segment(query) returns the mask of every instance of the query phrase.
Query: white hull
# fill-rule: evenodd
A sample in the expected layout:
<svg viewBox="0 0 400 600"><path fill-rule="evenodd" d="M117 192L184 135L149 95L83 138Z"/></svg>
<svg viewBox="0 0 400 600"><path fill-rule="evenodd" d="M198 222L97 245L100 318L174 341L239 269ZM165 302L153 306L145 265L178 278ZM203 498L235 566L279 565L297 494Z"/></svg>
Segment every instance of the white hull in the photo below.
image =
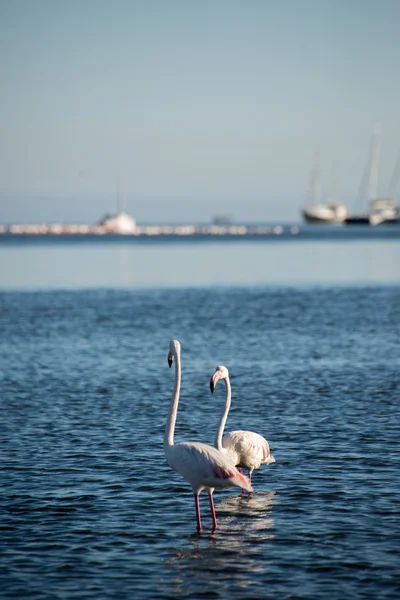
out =
<svg viewBox="0 0 400 600"><path fill-rule="evenodd" d="M369 218L371 225L378 225L382 223L389 222L387 223L397 222L400 218L400 212L399 208L395 206L394 201L390 198L384 198L382 199L376 199L371 202L372 208Z"/></svg>
<svg viewBox="0 0 400 600"><path fill-rule="evenodd" d="M379 199L376 199L371 202L371 211L365 214L353 215L349 215L346 220L346 224L360 224L376 226L376 225L398 223L400 222L400 208L395 206L394 201L389 198L383 198Z"/></svg>
<svg viewBox="0 0 400 600"><path fill-rule="evenodd" d="M343 223L347 216L347 210L345 206L341 204L321 204L313 207L305 208L302 211L303 217L307 223L318 223L322 224L325 223L330 224L339 223Z"/></svg>

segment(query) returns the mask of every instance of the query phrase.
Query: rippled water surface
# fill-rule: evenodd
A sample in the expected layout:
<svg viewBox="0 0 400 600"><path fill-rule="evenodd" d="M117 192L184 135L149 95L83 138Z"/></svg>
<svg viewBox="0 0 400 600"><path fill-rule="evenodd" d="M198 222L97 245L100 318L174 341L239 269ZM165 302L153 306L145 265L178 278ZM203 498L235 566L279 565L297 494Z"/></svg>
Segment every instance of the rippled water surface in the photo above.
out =
<svg viewBox="0 0 400 600"><path fill-rule="evenodd" d="M31 599L218 598L399 599L400 531L399 489L400 387L400 290L399 286L317 288L274 287L246 288L205 288L150 291L82 291L4 292L0 295L1 473L1 592L6 598ZM211 396L208 381L218 363L230 369L233 399L227 427L256 430L268 439L277 462L254 472L255 494L242 496L237 488L214 492L219 529L213 535L206 493L201 496L204 531L197 535L193 500L189 486L166 465L161 442L173 386L173 372L167 365L168 340L178 337L182 346L182 389L175 440L197 440L212 443L225 396L222 383Z"/></svg>

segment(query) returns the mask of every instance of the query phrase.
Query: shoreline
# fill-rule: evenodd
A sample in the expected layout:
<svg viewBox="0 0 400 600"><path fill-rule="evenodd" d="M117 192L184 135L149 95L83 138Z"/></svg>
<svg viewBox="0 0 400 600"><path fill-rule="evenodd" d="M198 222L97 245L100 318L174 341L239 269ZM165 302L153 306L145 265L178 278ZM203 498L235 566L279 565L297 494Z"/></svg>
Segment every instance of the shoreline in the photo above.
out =
<svg viewBox="0 0 400 600"><path fill-rule="evenodd" d="M187 225L167 226L137 226L134 231L125 233L105 230L96 226L66 226L54 230L49 226L47 230L40 227L39 231L28 226L19 226L16 230L4 229L0 233L0 244L5 245L9 243L72 242L150 242L189 241L196 242L227 241L312 240L353 241L369 239L374 240L400 240L400 228L393 225L365 226L326 226L291 224L293 225L248 226L240 225L218 226L214 225L208 226Z"/></svg>

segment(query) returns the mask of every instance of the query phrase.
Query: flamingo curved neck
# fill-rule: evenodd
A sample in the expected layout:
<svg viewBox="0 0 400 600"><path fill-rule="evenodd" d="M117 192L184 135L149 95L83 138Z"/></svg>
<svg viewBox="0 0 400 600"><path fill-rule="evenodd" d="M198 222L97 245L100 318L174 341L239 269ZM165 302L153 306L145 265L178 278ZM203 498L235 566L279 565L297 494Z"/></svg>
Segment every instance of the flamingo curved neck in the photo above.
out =
<svg viewBox="0 0 400 600"><path fill-rule="evenodd" d="M178 352L175 356L175 381L174 388L167 421L165 430L164 439L164 447L170 447L174 445L174 433L177 414L179 400L181 379L181 369L180 356Z"/></svg>
<svg viewBox="0 0 400 600"><path fill-rule="evenodd" d="M222 412L218 430L215 439L215 446L219 451L223 451L224 449L222 445L222 439L225 426L230 408L231 402L231 389L229 377L224 378L226 390L226 396L224 408Z"/></svg>

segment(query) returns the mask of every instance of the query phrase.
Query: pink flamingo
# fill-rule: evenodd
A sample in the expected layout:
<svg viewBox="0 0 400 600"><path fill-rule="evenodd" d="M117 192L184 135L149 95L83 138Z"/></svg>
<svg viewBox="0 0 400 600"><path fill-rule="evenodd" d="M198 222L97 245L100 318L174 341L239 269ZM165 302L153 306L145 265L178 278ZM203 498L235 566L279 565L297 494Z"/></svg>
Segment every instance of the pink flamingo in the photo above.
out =
<svg viewBox="0 0 400 600"><path fill-rule="evenodd" d="M174 433L179 400L181 376L180 349L180 343L176 340L171 340L169 348L168 361L170 368L175 358L175 383L164 438L164 449L169 466L180 474L191 486L194 494L197 523L197 532L202 530L200 511L199 494L203 489L207 489L208 493L214 532L217 526L216 517L212 494L215 488L225 488L236 486L252 491L251 485L248 478L238 471L230 458L211 446L197 442L185 442L174 444Z"/></svg>
<svg viewBox="0 0 400 600"><path fill-rule="evenodd" d="M270 464L276 461L270 453L270 448L266 439L255 432L242 430L231 431L222 438L231 403L231 389L228 369L223 366L218 366L210 381L210 387L212 394L219 379L225 380L226 394L225 405L221 417L215 440L215 447L229 456L234 463L240 470L244 468L248 469L249 477L249 481L251 482L253 470L259 468L261 464Z"/></svg>

